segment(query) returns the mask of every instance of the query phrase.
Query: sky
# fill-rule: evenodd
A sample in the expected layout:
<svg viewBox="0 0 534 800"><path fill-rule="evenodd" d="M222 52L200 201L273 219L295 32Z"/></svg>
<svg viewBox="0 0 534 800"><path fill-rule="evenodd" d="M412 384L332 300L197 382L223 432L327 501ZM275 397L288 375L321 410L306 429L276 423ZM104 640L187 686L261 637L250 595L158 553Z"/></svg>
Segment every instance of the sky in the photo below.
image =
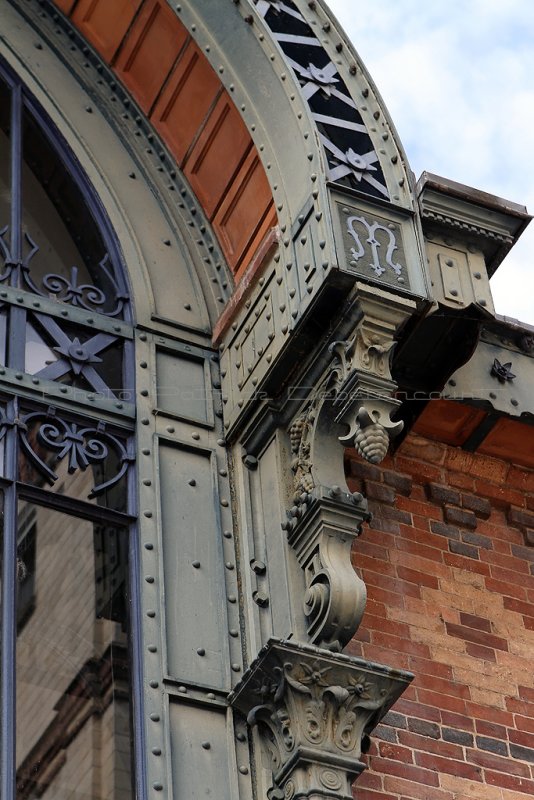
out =
<svg viewBox="0 0 534 800"><path fill-rule="evenodd" d="M343 0L326 0L352 41L384 100L417 178L425 170L524 205L534 215L534 0ZM497 312L534 325L534 219L492 278L491 285Z"/></svg>

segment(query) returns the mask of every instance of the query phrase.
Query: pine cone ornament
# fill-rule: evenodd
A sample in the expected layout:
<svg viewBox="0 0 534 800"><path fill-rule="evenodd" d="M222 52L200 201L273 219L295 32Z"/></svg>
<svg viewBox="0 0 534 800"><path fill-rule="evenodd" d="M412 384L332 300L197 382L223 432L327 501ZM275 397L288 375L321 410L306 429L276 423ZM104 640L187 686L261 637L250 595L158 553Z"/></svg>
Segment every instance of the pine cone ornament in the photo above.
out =
<svg viewBox="0 0 534 800"><path fill-rule="evenodd" d="M371 463L376 464L380 463L386 455L389 444L389 437L387 432L380 424L374 423L363 428L359 427L356 433L354 441L354 445L359 455Z"/></svg>

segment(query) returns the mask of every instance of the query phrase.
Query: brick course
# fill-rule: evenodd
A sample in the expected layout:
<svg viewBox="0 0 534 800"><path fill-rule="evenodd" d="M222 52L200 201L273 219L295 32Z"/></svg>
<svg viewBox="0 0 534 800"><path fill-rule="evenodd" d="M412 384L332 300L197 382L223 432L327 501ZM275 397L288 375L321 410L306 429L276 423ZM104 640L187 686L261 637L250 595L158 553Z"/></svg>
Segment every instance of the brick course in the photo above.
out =
<svg viewBox="0 0 534 800"><path fill-rule="evenodd" d="M365 492L374 518L354 545L353 564L366 582L369 599L362 625L346 651L376 661L413 670L416 679L376 730L367 758L368 769L355 784L355 797L372 800L516 800L534 794L534 556L534 471L410 434L394 456L388 456L381 466L367 465L349 450L346 465L349 489Z"/></svg>

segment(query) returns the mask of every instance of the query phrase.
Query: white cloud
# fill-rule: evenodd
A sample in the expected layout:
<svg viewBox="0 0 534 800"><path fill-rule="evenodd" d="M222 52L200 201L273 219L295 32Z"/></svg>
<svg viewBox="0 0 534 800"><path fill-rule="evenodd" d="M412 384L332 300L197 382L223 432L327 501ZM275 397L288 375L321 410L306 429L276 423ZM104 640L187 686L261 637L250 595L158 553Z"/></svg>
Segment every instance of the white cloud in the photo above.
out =
<svg viewBox="0 0 534 800"><path fill-rule="evenodd" d="M416 175L427 170L523 204L534 211L534 79L534 4L529 0L424 0L327 0L355 46L384 99ZM534 222L499 269L492 285L498 312L534 323Z"/></svg>

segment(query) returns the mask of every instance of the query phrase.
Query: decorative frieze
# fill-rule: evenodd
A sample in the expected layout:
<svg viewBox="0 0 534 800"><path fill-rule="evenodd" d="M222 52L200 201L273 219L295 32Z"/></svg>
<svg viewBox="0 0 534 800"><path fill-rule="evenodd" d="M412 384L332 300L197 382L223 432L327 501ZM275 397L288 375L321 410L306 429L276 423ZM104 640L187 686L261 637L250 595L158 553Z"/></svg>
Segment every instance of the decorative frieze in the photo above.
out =
<svg viewBox="0 0 534 800"><path fill-rule="evenodd" d="M248 725L258 728L272 771L272 784L268 792L269 800L325 800L332 797L338 800L352 800L351 784L364 768L361 755L368 745L368 736L414 677L409 673L393 669L360 659L329 653L316 648L288 641L272 640L261 651L229 698L232 706L247 716Z"/></svg>

